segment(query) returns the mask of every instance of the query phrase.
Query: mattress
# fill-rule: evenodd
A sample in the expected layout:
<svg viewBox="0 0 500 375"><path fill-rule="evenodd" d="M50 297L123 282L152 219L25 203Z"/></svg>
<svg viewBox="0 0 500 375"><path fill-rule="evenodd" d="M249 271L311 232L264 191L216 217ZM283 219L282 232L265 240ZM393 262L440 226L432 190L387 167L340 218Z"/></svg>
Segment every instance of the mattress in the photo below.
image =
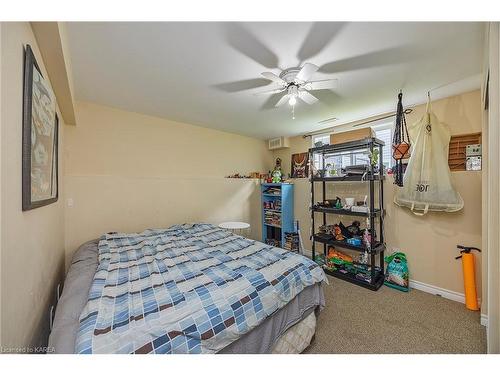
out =
<svg viewBox="0 0 500 375"><path fill-rule="evenodd" d="M317 321L315 312L312 312L298 323L290 328L281 336L272 349L272 354L293 354L302 353L310 344L315 334Z"/></svg>
<svg viewBox="0 0 500 375"><path fill-rule="evenodd" d="M290 302L267 318L259 325L229 345L223 348L219 353L256 353L289 352L294 349L283 349L290 346L279 345L291 335L290 334L292 326L296 330L312 326L312 317L324 307L324 297L321 282L307 287L294 297ZM49 337L49 347L54 347L54 353L75 353L75 342L79 327L79 320L83 309L86 304L98 262L98 239L83 244L74 254L71 265L68 271L62 295L58 303L52 331ZM310 327L308 333L301 336L303 343L298 342L298 348L304 349L310 339ZM305 322L304 324L298 325L299 322Z"/></svg>

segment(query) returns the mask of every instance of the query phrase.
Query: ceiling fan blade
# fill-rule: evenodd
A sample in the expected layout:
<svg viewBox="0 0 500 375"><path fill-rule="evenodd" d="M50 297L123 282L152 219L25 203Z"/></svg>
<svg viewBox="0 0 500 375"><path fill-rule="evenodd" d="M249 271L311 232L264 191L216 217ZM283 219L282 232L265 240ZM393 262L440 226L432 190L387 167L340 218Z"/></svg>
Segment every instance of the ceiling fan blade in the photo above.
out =
<svg viewBox="0 0 500 375"><path fill-rule="evenodd" d="M269 81L263 78L258 78L256 79L250 79L238 81L230 82L223 83L215 85L214 87L222 91L228 92L230 93L260 88L269 85L270 83Z"/></svg>
<svg viewBox="0 0 500 375"><path fill-rule="evenodd" d="M316 97L307 91L300 91L299 94L299 98L308 104L314 104L319 101L318 100Z"/></svg>
<svg viewBox="0 0 500 375"><path fill-rule="evenodd" d="M253 95L258 96L270 94L276 94L284 91L287 88L279 88L277 89L264 91L258 92L253 93Z"/></svg>
<svg viewBox="0 0 500 375"><path fill-rule="evenodd" d="M284 95L280 93L275 93L277 94L272 94L268 96L264 103L261 105L260 110L271 110L277 108L275 107L277 103L281 98Z"/></svg>
<svg viewBox="0 0 500 375"><path fill-rule="evenodd" d="M338 80L336 79L328 79L326 80L313 81L306 83L305 88L309 91L319 90L328 89L333 89L338 87Z"/></svg>
<svg viewBox="0 0 500 375"><path fill-rule="evenodd" d="M278 107L284 104L289 100L289 96L291 95L287 94L285 95L276 103L275 107Z"/></svg>
<svg viewBox="0 0 500 375"><path fill-rule="evenodd" d="M277 55L272 51L260 40L251 32L245 27L238 23L231 22L224 25L227 43L236 50L263 66L269 69L277 68L279 63Z"/></svg>
<svg viewBox="0 0 500 375"><path fill-rule="evenodd" d="M287 86L288 84L288 83L275 74L271 72L263 72L262 75L263 76L268 79L272 81L276 82L282 85L283 86Z"/></svg>
<svg viewBox="0 0 500 375"><path fill-rule="evenodd" d="M319 101L325 104L330 107L337 106L341 98L338 94L333 91L329 89L322 89L314 91L314 96L319 99Z"/></svg>
<svg viewBox="0 0 500 375"><path fill-rule="evenodd" d="M312 76L319 68L319 67L313 64L309 63L305 63L297 75L295 79L295 81L300 81L305 82L309 80Z"/></svg>
<svg viewBox="0 0 500 375"><path fill-rule="evenodd" d="M318 54L336 38L347 23L345 22L317 22L312 24L297 54L298 59L302 62L310 59Z"/></svg>
<svg viewBox="0 0 500 375"><path fill-rule="evenodd" d="M400 46L367 53L324 64L320 68L320 72L332 74L335 73L351 71L363 69L404 63L419 57L416 53L418 50L414 48L412 50L406 46Z"/></svg>

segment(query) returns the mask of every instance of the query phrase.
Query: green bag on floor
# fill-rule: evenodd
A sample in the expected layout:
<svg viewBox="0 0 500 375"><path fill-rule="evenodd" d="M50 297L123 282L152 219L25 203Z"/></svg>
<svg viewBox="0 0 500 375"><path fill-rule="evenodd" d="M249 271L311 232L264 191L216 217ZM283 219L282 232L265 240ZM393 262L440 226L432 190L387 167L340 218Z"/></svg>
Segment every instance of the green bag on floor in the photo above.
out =
<svg viewBox="0 0 500 375"><path fill-rule="evenodd" d="M409 274L407 261L405 253L400 252L396 252L385 258L384 259L387 265L384 284L388 286L399 290L409 292Z"/></svg>

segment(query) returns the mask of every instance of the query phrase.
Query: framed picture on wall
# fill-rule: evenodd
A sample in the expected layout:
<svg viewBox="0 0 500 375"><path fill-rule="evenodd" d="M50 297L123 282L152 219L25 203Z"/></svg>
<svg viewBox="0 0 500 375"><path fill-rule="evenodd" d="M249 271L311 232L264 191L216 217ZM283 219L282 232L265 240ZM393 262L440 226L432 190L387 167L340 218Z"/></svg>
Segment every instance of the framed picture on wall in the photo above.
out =
<svg viewBox="0 0 500 375"><path fill-rule="evenodd" d="M22 211L29 210L56 202L58 198L58 118L56 112L56 102L50 86L43 76L37 63L30 45L25 47L24 72L23 111L22 178Z"/></svg>
<svg viewBox="0 0 500 375"><path fill-rule="evenodd" d="M292 170L291 177L294 178L307 178L308 176L308 170L309 162L308 164L309 155L306 151L305 153L292 154L291 167L291 172Z"/></svg>

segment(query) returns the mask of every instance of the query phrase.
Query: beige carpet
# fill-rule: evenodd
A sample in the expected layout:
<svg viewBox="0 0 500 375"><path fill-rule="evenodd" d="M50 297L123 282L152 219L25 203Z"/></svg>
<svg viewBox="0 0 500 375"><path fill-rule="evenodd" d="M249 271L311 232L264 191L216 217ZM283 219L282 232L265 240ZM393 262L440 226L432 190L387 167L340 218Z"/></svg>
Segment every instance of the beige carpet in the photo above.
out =
<svg viewBox="0 0 500 375"><path fill-rule="evenodd" d="M330 284L324 286L326 306L319 316L315 340L304 353L480 353L486 353L486 328L480 325L480 314L466 309L462 304L413 289L408 294L383 286L377 293L329 276Z"/></svg>

